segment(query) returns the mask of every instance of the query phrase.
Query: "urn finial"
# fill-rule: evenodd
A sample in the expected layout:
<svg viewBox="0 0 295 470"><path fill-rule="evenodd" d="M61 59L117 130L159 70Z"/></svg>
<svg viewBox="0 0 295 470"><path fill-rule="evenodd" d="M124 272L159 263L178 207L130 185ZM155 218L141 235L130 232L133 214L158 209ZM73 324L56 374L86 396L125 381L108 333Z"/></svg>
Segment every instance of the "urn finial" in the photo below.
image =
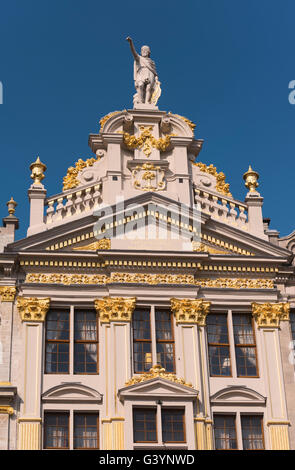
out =
<svg viewBox="0 0 295 470"><path fill-rule="evenodd" d="M8 208L8 211L9 215L14 215L15 211L15 207L17 206L16 200L15 202L12 196L11 198L6 204Z"/></svg>
<svg viewBox="0 0 295 470"><path fill-rule="evenodd" d="M30 166L31 173L31 177L34 181L34 184L36 184L40 185L45 176L44 173L45 172L47 168L46 165L41 162L39 156L38 156L35 162L33 162Z"/></svg>
<svg viewBox="0 0 295 470"><path fill-rule="evenodd" d="M255 191L259 184L258 182L259 176L258 172L254 171L251 166L250 164L249 167L248 172L244 173L243 178L245 181L245 185L251 192Z"/></svg>

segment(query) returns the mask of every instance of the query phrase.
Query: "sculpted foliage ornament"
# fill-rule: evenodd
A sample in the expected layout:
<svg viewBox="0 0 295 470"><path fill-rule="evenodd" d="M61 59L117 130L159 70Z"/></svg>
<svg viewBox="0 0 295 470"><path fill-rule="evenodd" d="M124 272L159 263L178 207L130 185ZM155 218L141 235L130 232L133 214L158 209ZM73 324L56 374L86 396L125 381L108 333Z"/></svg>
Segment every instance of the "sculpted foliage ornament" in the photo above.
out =
<svg viewBox="0 0 295 470"><path fill-rule="evenodd" d="M109 239L103 238L103 239L93 242L87 245L77 247L73 247L73 250L87 251L106 250L112 249L111 248L111 240Z"/></svg>
<svg viewBox="0 0 295 470"><path fill-rule="evenodd" d="M114 111L101 118L99 122L100 126L100 132L102 132L105 125L108 120L115 115L119 114L123 111Z"/></svg>
<svg viewBox="0 0 295 470"><path fill-rule="evenodd" d="M134 180L133 183L134 188L145 191L159 191L165 189L164 174L163 169L162 171L160 166L156 166L151 163L146 163L142 165L137 165L132 172L132 176Z"/></svg>
<svg viewBox="0 0 295 470"><path fill-rule="evenodd" d="M229 184L224 182L226 177L224 173L220 171L218 174L216 167L214 167L211 163L208 167L206 164L199 162L192 162L193 164L194 165L199 167L202 172L207 173L213 175L216 179L216 191L226 196L231 197L232 197L232 195L229 190Z"/></svg>
<svg viewBox="0 0 295 470"><path fill-rule="evenodd" d="M175 374L166 372L165 368L163 368L160 364L156 364L147 372L139 376L135 376L131 379L124 385L128 386L133 385L157 378L162 378L181 385L187 386L192 388L193 387L191 383L187 382L182 378L178 378Z"/></svg>
<svg viewBox="0 0 295 470"><path fill-rule="evenodd" d="M176 318L176 323L188 323L197 324L200 326L205 326L206 322L206 317L209 312L211 302L204 301L201 299L181 299L171 298L171 309L174 313Z"/></svg>
<svg viewBox="0 0 295 470"><path fill-rule="evenodd" d="M17 305L22 321L34 321L43 322L49 309L50 303L50 298L40 298L32 297L34 298L17 297Z"/></svg>
<svg viewBox="0 0 295 470"><path fill-rule="evenodd" d="M13 302L16 294L16 288L12 286L1 286L0 289L0 294L1 302Z"/></svg>
<svg viewBox="0 0 295 470"><path fill-rule="evenodd" d="M251 304L252 308L252 312L255 319L259 328L270 327L278 328L281 320L289 320L290 304L288 303L269 303L259 304L255 302Z"/></svg>
<svg viewBox="0 0 295 470"><path fill-rule="evenodd" d="M132 314L135 307L136 301L136 297L128 298L117 298L105 297L102 299L96 299L94 302L96 311L99 313L101 323L108 323L111 321L131 321Z"/></svg>
<svg viewBox="0 0 295 470"><path fill-rule="evenodd" d="M139 127L141 134L137 137L126 132L123 132L123 137L125 145L130 149L142 149L144 154L149 157L152 152L152 148L156 148L160 151L166 151L170 145L170 139L174 134L165 135L163 138L156 139L152 134L153 126L145 126L141 125Z"/></svg>
<svg viewBox="0 0 295 470"><path fill-rule="evenodd" d="M78 175L80 171L87 167L93 166L93 164L101 159L101 157L100 156L96 156L88 159L85 161L81 159L80 159L75 163L75 167L69 167L67 171L67 175L63 178L63 189L64 191L78 186L79 184Z"/></svg>

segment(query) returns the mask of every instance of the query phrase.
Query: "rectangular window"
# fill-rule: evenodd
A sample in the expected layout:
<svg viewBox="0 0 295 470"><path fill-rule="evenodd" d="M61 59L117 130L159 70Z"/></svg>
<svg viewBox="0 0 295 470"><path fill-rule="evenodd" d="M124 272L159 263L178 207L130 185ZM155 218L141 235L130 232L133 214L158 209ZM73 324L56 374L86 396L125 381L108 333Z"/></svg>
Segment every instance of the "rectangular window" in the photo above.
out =
<svg viewBox="0 0 295 470"><path fill-rule="evenodd" d="M295 341L295 315L294 311L292 312L290 312L290 320L291 336L293 341Z"/></svg>
<svg viewBox="0 0 295 470"><path fill-rule="evenodd" d="M156 310L155 314L156 334L156 341L157 363L162 365L166 370L168 372L175 372L174 357L174 338L173 334L172 313L168 310Z"/></svg>
<svg viewBox="0 0 295 470"><path fill-rule="evenodd" d="M134 442L157 442L157 435L156 414L156 409L150 408L143 409L139 408L134 408L133 413L133 424L134 438Z"/></svg>
<svg viewBox="0 0 295 470"><path fill-rule="evenodd" d="M99 449L99 442L98 423L99 419L98 414L94 413L74 413L74 449Z"/></svg>
<svg viewBox="0 0 295 470"><path fill-rule="evenodd" d="M47 313L46 320L46 330L45 373L51 373L62 374L69 373L69 352L70 334L69 311L51 310Z"/></svg>
<svg viewBox="0 0 295 470"><path fill-rule="evenodd" d="M208 345L209 349L209 356L210 372L211 376L231 376L231 370L230 355L228 331L227 320L227 315L223 314L210 314L207 318Z"/></svg>
<svg viewBox="0 0 295 470"><path fill-rule="evenodd" d="M216 450L231 450L238 449L237 442L235 416L231 415L214 415L214 426L215 446Z"/></svg>
<svg viewBox="0 0 295 470"><path fill-rule="evenodd" d="M49 412L44 414L44 449L69 449L69 413L53 413Z"/></svg>
<svg viewBox="0 0 295 470"><path fill-rule="evenodd" d="M95 311L75 311L74 322L74 374L94 374L98 373L98 325L97 316Z"/></svg>
<svg viewBox="0 0 295 470"><path fill-rule="evenodd" d="M241 418L242 435L243 443L243 450L264 450L263 422L262 416L249 415L249 416L242 415Z"/></svg>
<svg viewBox="0 0 295 470"><path fill-rule="evenodd" d="M253 328L253 320L250 314L233 314L233 324L234 334L235 348L237 371L237 377L257 377L257 363L256 346L254 333Z"/></svg>
<svg viewBox="0 0 295 470"><path fill-rule="evenodd" d="M178 442L185 442L185 431L184 414L184 410L180 409L165 409L163 408L161 412L162 414L162 426L163 442L171 442L169 443Z"/></svg>
<svg viewBox="0 0 295 470"><path fill-rule="evenodd" d="M151 334L150 313L150 309L136 309L133 314L133 342L134 364L134 373L142 373L148 371L152 366L152 345Z"/></svg>

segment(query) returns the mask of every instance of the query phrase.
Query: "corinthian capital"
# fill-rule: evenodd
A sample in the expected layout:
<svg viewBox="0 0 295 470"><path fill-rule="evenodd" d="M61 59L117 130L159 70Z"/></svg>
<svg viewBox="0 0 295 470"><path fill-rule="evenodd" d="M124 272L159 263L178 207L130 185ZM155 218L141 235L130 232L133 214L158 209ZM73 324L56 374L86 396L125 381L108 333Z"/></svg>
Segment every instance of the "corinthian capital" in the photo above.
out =
<svg viewBox="0 0 295 470"><path fill-rule="evenodd" d="M200 326L205 326L206 322L206 317L209 312L210 307L211 303L204 301L201 299L192 299L194 300L186 299L181 299L171 298L171 309L174 313L176 318L176 323L184 323L197 324Z"/></svg>
<svg viewBox="0 0 295 470"><path fill-rule="evenodd" d="M123 321L127 322L131 321L133 311L135 307L136 301L136 297L128 298L119 298L105 297L102 299L96 299L94 302L96 310L99 315L101 323L108 323L111 321Z"/></svg>
<svg viewBox="0 0 295 470"><path fill-rule="evenodd" d="M0 294L1 302L13 302L16 294L16 288L12 286L1 286L0 289Z"/></svg>
<svg viewBox="0 0 295 470"><path fill-rule="evenodd" d="M259 328L267 327L271 327L278 328L281 320L289 320L290 303L269 303L259 304L255 302L251 304L252 308L252 314L256 321Z"/></svg>
<svg viewBox="0 0 295 470"><path fill-rule="evenodd" d="M33 321L44 322L47 313L50 305L50 298L33 298L17 297L17 305L22 321Z"/></svg>

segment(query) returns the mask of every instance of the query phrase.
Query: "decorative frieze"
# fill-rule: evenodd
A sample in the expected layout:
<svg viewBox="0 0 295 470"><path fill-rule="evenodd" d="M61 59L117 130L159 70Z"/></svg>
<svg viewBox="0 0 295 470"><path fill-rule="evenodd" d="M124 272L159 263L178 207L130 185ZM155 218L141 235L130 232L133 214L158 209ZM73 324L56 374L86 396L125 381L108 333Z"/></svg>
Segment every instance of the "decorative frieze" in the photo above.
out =
<svg viewBox="0 0 295 470"><path fill-rule="evenodd" d="M193 387L191 383L187 383L183 378L178 378L175 374L166 372L165 368L164 368L159 364L155 364L149 371L138 376L138 375L135 376L131 379L124 385L128 386L133 385L147 381L156 378L163 378L163 379L171 381L178 384L187 386L189 387Z"/></svg>
<svg viewBox="0 0 295 470"><path fill-rule="evenodd" d="M197 324L200 326L205 326L206 322L206 317L209 312L210 307L211 303L200 299L181 299L171 298L171 310L175 313L176 323L182 323Z"/></svg>
<svg viewBox="0 0 295 470"><path fill-rule="evenodd" d="M252 314L256 321L259 328L263 328L267 327L278 328L280 324L280 321L285 320L289 320L290 304L288 303L267 303L259 304L254 302L251 304L252 308Z"/></svg>
<svg viewBox="0 0 295 470"><path fill-rule="evenodd" d="M273 280L269 279L261 279L239 278L219 278L215 279L205 278L195 279L195 284L202 287L213 288L221 288L244 289L273 289L274 285Z"/></svg>
<svg viewBox="0 0 295 470"><path fill-rule="evenodd" d="M105 297L102 299L96 299L94 302L95 308L100 318L101 323L108 323L112 321L119 321L130 322L132 317L136 302L136 297L128 298L121 298L123 297L115 298L109 297Z"/></svg>
<svg viewBox="0 0 295 470"><path fill-rule="evenodd" d="M16 292L16 288L12 286L1 286L0 289L0 296L1 302L13 302L15 298Z"/></svg>
<svg viewBox="0 0 295 470"><path fill-rule="evenodd" d="M17 305L22 321L31 321L44 322L48 311L50 306L50 298L38 298L34 297L30 298L22 297L17 297Z"/></svg>

